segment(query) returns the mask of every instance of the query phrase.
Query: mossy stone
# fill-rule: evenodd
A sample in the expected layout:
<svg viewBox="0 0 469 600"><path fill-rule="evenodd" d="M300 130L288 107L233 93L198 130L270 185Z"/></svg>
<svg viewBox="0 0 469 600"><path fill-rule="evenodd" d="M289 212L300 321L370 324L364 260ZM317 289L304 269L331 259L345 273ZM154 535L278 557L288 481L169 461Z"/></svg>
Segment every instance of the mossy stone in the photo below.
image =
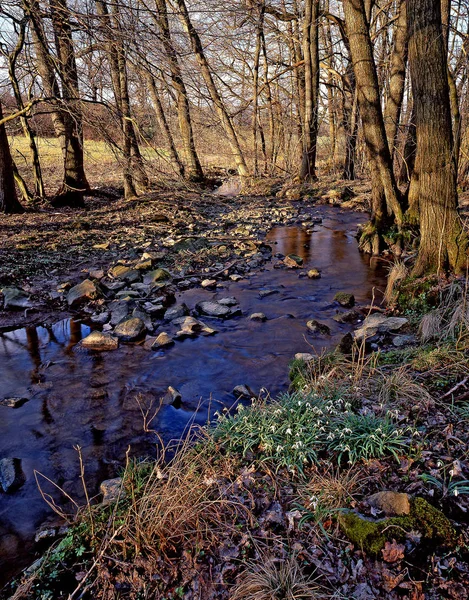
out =
<svg viewBox="0 0 469 600"><path fill-rule="evenodd" d="M346 308L352 308L355 304L355 298L353 294L344 292L339 292L334 296L334 300L340 304L342 306Z"/></svg>
<svg viewBox="0 0 469 600"><path fill-rule="evenodd" d="M369 555L376 556L384 546L386 541L386 536L381 532L380 523L369 521L352 512L339 513L338 520L339 524L342 530L349 540Z"/></svg>

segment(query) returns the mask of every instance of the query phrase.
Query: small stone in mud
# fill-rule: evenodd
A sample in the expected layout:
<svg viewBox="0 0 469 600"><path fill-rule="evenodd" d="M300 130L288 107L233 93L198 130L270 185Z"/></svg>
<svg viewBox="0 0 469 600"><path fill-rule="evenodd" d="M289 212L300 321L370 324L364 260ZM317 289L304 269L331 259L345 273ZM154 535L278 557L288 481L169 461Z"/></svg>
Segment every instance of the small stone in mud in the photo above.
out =
<svg viewBox="0 0 469 600"><path fill-rule="evenodd" d="M15 458L4 458L0 460L0 491L7 493L13 492L20 488L24 484L26 479L22 467L22 463L21 459Z"/></svg>
<svg viewBox="0 0 469 600"><path fill-rule="evenodd" d="M189 309L185 303L183 303L180 305L174 306L167 309L164 315L164 319L170 321L179 318L183 317L189 313Z"/></svg>
<svg viewBox="0 0 469 600"><path fill-rule="evenodd" d="M201 282L201 286L206 289L215 287L217 283L218 282L214 279L206 279Z"/></svg>
<svg viewBox="0 0 469 600"><path fill-rule="evenodd" d="M82 282L78 284L70 289L67 295L67 302L70 307L75 306L85 301L95 299L98 295L98 290L95 284L91 280L87 279Z"/></svg>
<svg viewBox="0 0 469 600"><path fill-rule="evenodd" d="M2 290L4 298L4 309L7 310L21 309L30 308L32 304L28 295L22 290L12 287L7 287Z"/></svg>
<svg viewBox="0 0 469 600"><path fill-rule="evenodd" d="M123 479L119 477L120 478L109 479L102 482L100 486L100 491L103 496L103 500L102 504L107 505L119 499L125 498L126 494L123 488Z"/></svg>
<svg viewBox="0 0 469 600"><path fill-rule="evenodd" d="M309 353L296 353L294 357L295 359L300 361L307 362L314 360L314 355Z"/></svg>
<svg viewBox="0 0 469 600"><path fill-rule="evenodd" d="M225 298L224 298L217 300L218 303L222 305L232 307L232 306L236 306L238 303L237 299L233 297L227 297Z"/></svg>
<svg viewBox="0 0 469 600"><path fill-rule="evenodd" d="M314 334L317 334L330 335L330 328L326 325L314 319L307 321L307 327L310 332Z"/></svg>
<svg viewBox="0 0 469 600"><path fill-rule="evenodd" d="M141 318L136 317L132 317L128 319L119 323L114 330L114 334L120 339L125 342L129 342L134 341L140 338L144 333L146 328L144 323Z"/></svg>
<svg viewBox="0 0 469 600"><path fill-rule="evenodd" d="M312 269L310 269L307 274L309 279L317 279L321 278L321 275L318 269L314 268Z"/></svg>
<svg viewBox="0 0 469 600"><path fill-rule="evenodd" d="M263 298L274 294L279 293L279 291L275 289L270 289L272 290L266 289L262 290L260 290L259 293L260 298Z"/></svg>
<svg viewBox="0 0 469 600"><path fill-rule="evenodd" d="M231 312L230 308L226 306L220 304L216 302L208 301L203 301L196 304L196 308L199 313L209 316L219 318L223 318L228 316Z"/></svg>
<svg viewBox="0 0 469 600"><path fill-rule="evenodd" d="M144 284L150 284L171 279L171 275L166 269L159 268L146 274L144 278Z"/></svg>
<svg viewBox="0 0 469 600"><path fill-rule="evenodd" d="M238 398L251 398L256 397L256 394L252 391L250 387L246 385L237 385L233 390L233 394Z"/></svg>
<svg viewBox="0 0 469 600"><path fill-rule="evenodd" d="M344 292L338 292L334 297L334 301L338 302L340 305L346 308L352 308L355 304L355 298L353 294Z"/></svg>
<svg viewBox="0 0 469 600"><path fill-rule="evenodd" d="M165 332L161 332L156 338L152 344L151 347L152 350L158 350L162 348L170 346L174 344L174 339Z"/></svg>
<svg viewBox="0 0 469 600"><path fill-rule="evenodd" d="M175 388L173 386L169 386L165 395L162 400L163 405L172 405L176 408L180 408L182 400L182 396L180 392Z"/></svg>
<svg viewBox="0 0 469 600"><path fill-rule="evenodd" d="M257 312L259 313L254 313L250 315L249 319L253 321L259 321L263 322L267 320L267 318L265 314L261 312Z"/></svg>
<svg viewBox="0 0 469 600"><path fill-rule="evenodd" d="M90 350L101 351L114 350L118 348L119 344L118 340L114 337L109 334L96 331L92 331L88 336L83 339L81 343L82 347Z"/></svg>
<svg viewBox="0 0 469 600"><path fill-rule="evenodd" d="M25 404L27 401L28 403L29 398L21 397L9 397L1 399L0 400L0 405L12 408L18 408Z"/></svg>
<svg viewBox="0 0 469 600"><path fill-rule="evenodd" d="M363 314L358 311L353 309L345 312L336 314L333 318L336 322L341 323L352 323L359 320L363 318Z"/></svg>

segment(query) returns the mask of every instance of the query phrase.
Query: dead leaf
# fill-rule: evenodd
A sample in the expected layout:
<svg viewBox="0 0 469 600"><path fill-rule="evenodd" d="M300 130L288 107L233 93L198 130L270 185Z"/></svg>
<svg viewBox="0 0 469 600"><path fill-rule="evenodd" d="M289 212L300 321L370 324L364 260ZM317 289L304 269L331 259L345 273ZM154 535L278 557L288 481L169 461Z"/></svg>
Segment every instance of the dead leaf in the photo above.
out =
<svg viewBox="0 0 469 600"><path fill-rule="evenodd" d="M405 551L405 546L402 544L398 544L393 538L393 542L385 542L385 547L382 551L383 556L383 560L390 563L393 563L403 559Z"/></svg>

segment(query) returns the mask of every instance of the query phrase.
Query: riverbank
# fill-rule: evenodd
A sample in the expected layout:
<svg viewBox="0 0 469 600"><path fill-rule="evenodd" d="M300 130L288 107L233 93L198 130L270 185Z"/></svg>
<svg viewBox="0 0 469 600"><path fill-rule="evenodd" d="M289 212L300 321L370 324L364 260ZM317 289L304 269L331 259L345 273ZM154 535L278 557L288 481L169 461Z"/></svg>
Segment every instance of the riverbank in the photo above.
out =
<svg viewBox="0 0 469 600"><path fill-rule="evenodd" d="M429 281L412 306L400 306L398 317L371 315L354 334L355 342L351 355L336 351L319 357L301 356L291 365L292 390L274 400L254 399L231 413L221 412L213 426L196 430L192 444L185 442L174 456L170 450L157 462L129 462L121 478L104 488L106 502L82 507L65 537L49 551L38 565L4 593L3 597L26 598L272 598L281 586L285 597L308 598L466 598L469 581L468 528L469 491L468 474L468 337L465 289L457 281L442 286ZM420 310L425 299L426 317Z"/></svg>

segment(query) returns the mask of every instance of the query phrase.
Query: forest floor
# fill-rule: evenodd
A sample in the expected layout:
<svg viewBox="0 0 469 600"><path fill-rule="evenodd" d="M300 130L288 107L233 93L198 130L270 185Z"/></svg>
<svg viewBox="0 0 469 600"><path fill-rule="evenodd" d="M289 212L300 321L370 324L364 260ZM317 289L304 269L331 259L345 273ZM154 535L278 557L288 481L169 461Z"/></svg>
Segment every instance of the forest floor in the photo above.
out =
<svg viewBox="0 0 469 600"><path fill-rule="evenodd" d="M256 398L233 413L223 413L211 428L199 430L177 448L162 449L160 462L130 463L112 489L106 490L106 503L83 506L64 537L55 542L39 561L0 593L1 598L55 599L76 598L238 599L315 598L415 600L469 599L469 426L469 328L465 282L427 280L400 290L400 296L390 297L390 310L369 315L364 336L358 331L347 346L323 356L303 356L291 365L291 392L268 403ZM256 267L251 261L260 259L262 235L274 224L301 222L304 208L322 202L363 210L368 196L366 183L324 182L301 200L279 183L249 196L225 197L186 188L158 191L135 201L88 199L86 212L47 209L16 217L0 217L0 286L20 288L26 296L24 310L0 312L0 327L10 328L76 311L65 303L70 287L88 277L102 281L109 267L141 262L144 253L171 273L173 284L184 288L221 275L227 277ZM405 321L388 321L396 315Z"/></svg>

